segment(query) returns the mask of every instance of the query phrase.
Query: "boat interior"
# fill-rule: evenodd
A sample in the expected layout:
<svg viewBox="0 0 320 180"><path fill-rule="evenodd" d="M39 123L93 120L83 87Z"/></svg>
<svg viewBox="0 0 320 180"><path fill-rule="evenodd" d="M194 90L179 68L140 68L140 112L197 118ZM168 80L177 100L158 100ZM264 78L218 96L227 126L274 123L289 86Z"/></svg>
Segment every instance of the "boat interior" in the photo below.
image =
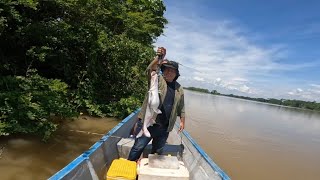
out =
<svg viewBox="0 0 320 180"><path fill-rule="evenodd" d="M121 158L126 159L134 142L134 138L130 138L130 130L136 122L138 110L131 114L105 135L88 150L82 154L68 165L50 178L51 179L91 179L95 180L102 179L106 179L106 175L113 160ZM224 179L230 179L213 161L191 137L188 132L184 131L178 134L178 125L176 124L173 131L170 134L165 147L164 150L163 156L175 156L188 171L188 177L184 179L199 179L203 180ZM145 149L143 153L143 158L148 158L151 151L151 143Z"/></svg>

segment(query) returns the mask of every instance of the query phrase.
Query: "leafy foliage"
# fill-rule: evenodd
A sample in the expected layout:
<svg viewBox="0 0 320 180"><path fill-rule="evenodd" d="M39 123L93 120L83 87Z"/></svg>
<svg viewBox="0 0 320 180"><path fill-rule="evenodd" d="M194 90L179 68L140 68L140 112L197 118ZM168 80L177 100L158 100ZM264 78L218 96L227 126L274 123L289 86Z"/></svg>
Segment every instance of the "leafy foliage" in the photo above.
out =
<svg viewBox="0 0 320 180"><path fill-rule="evenodd" d="M75 115L71 105L68 101L67 96L67 85L59 80L46 79L36 74L29 74L25 77L19 76L14 77L10 76L1 77L0 82L0 113L1 115L0 120L2 125L1 130L2 133L32 133L40 135L45 140L50 137L51 133L57 129L57 125L50 121L50 116L55 115L65 117L71 117Z"/></svg>
<svg viewBox="0 0 320 180"><path fill-rule="evenodd" d="M111 104L106 106L106 108L108 108L110 113L109 114L110 116L114 116L122 118L126 117L127 115L131 113L135 110L140 107L141 104L140 99L138 99L134 97L131 97L127 98L122 98L120 101L112 103Z"/></svg>
<svg viewBox="0 0 320 180"><path fill-rule="evenodd" d="M20 101L26 112L31 111L35 117L44 117L52 112L66 116L62 109L58 109L58 104L65 107L69 111L86 111L93 115L102 116L109 114L122 117L141 102L147 86L144 71L150 60L155 55L152 44L157 37L162 34L167 20L163 17L165 6L161 0L123 0L119 1L109 0L4 0L0 2L0 72L1 80L15 84L14 91L5 88L0 98L7 99L1 104L2 112L7 117L0 120L5 124L6 132L40 132L39 128L42 121L38 118L31 129L27 124L20 123L27 113L22 113L16 121L8 120L8 114L15 113L20 106L13 103ZM62 85L60 91L55 91L46 88L46 95L31 86L41 88L48 87L50 83ZM49 101L50 98L55 98L55 104L49 104L54 107L45 106L41 101ZM26 76L31 69L38 70L31 76ZM72 106L66 104L62 97L68 98ZM49 132L56 127L47 125ZM63 90L62 84L69 88ZM25 88L21 89L26 83Z"/></svg>
<svg viewBox="0 0 320 180"><path fill-rule="evenodd" d="M187 87L184 89L193 90L191 91L196 91L205 93L209 93L209 90L208 89L193 87Z"/></svg>

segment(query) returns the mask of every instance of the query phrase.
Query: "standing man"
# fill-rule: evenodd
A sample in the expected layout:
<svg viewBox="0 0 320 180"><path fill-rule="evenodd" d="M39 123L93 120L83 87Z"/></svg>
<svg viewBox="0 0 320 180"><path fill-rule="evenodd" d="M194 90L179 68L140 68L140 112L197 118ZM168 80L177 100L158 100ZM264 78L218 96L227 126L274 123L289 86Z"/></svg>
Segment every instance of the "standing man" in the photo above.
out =
<svg viewBox="0 0 320 180"><path fill-rule="evenodd" d="M135 142L129 154L128 160L135 161L139 159L144 149L152 138L152 149L151 153L162 154L163 148L165 144L169 134L172 131L178 115L180 118L180 124L179 133L183 130L185 126L185 115L184 98L184 94L182 86L176 81L180 75L179 72L179 64L174 61L164 60L161 64L161 70L163 73L159 75L159 90L160 104L159 108L162 113L157 115L156 119L156 123L148 128L148 130L152 136L147 138L144 134L140 137L135 139ZM160 57L164 58L166 54L166 48L160 47L157 51L157 56L150 64L147 69L148 75L150 80L150 75L152 71L157 71L158 62L158 58ZM148 101L148 96L145 97L141 110L138 116L139 119L137 123L138 127L142 127L144 117L146 112L146 108Z"/></svg>

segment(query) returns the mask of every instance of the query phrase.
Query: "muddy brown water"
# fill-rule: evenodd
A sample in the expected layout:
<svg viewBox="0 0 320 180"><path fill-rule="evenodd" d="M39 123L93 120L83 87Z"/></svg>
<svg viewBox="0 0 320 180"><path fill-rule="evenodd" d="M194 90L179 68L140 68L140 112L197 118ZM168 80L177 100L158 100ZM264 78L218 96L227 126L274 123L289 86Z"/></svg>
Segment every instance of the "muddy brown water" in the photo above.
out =
<svg viewBox="0 0 320 180"><path fill-rule="evenodd" d="M194 92L185 90L186 112L186 129L196 141L217 164L233 179L267 180L274 179L301 179L305 180L314 179L320 179L320 113L238 99ZM5 180L26 179L24 180L46 179L52 175L89 148L105 133L112 129L119 121L112 119L103 119L83 116L76 121L66 123L60 128L55 137L47 143L42 143L37 139L29 137L0 137L0 152L0 179ZM84 132L91 132L90 135Z"/></svg>
<svg viewBox="0 0 320 180"><path fill-rule="evenodd" d="M69 121L62 124L60 129L57 131L55 136L46 143L42 142L38 139L33 137L0 137L0 160L0 179L3 180L21 180L19 179L30 180L47 179L56 172L62 168L89 148L107 132L119 123L118 120L110 118L96 118L85 116L80 116L79 119L73 121Z"/></svg>
<svg viewBox="0 0 320 180"><path fill-rule="evenodd" d="M272 105L239 99L187 91L185 96L187 116L186 119L187 123L186 128L192 136L197 142L207 153L232 179L269 180L271 179L306 180L320 179L320 113L311 111Z"/></svg>

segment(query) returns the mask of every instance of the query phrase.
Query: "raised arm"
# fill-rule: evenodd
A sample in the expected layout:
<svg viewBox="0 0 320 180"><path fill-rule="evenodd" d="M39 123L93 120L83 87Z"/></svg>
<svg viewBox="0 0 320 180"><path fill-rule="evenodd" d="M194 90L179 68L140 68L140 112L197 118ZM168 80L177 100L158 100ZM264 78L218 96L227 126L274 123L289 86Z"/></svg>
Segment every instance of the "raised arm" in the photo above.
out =
<svg viewBox="0 0 320 180"><path fill-rule="evenodd" d="M152 61L147 68L148 73L152 71L156 71L157 69L157 68L159 61L159 57L161 58L160 60L161 62L159 63L162 63L162 61L164 58L166 54L166 49L163 47L159 47L157 50L157 55Z"/></svg>
<svg viewBox="0 0 320 180"><path fill-rule="evenodd" d="M159 47L157 50L157 55L151 62L148 66L146 70L146 71L148 78L148 88L150 84L151 72L153 71L157 71L159 61L159 57L161 57L160 63L164 62L162 61L166 54L166 49L163 47Z"/></svg>

